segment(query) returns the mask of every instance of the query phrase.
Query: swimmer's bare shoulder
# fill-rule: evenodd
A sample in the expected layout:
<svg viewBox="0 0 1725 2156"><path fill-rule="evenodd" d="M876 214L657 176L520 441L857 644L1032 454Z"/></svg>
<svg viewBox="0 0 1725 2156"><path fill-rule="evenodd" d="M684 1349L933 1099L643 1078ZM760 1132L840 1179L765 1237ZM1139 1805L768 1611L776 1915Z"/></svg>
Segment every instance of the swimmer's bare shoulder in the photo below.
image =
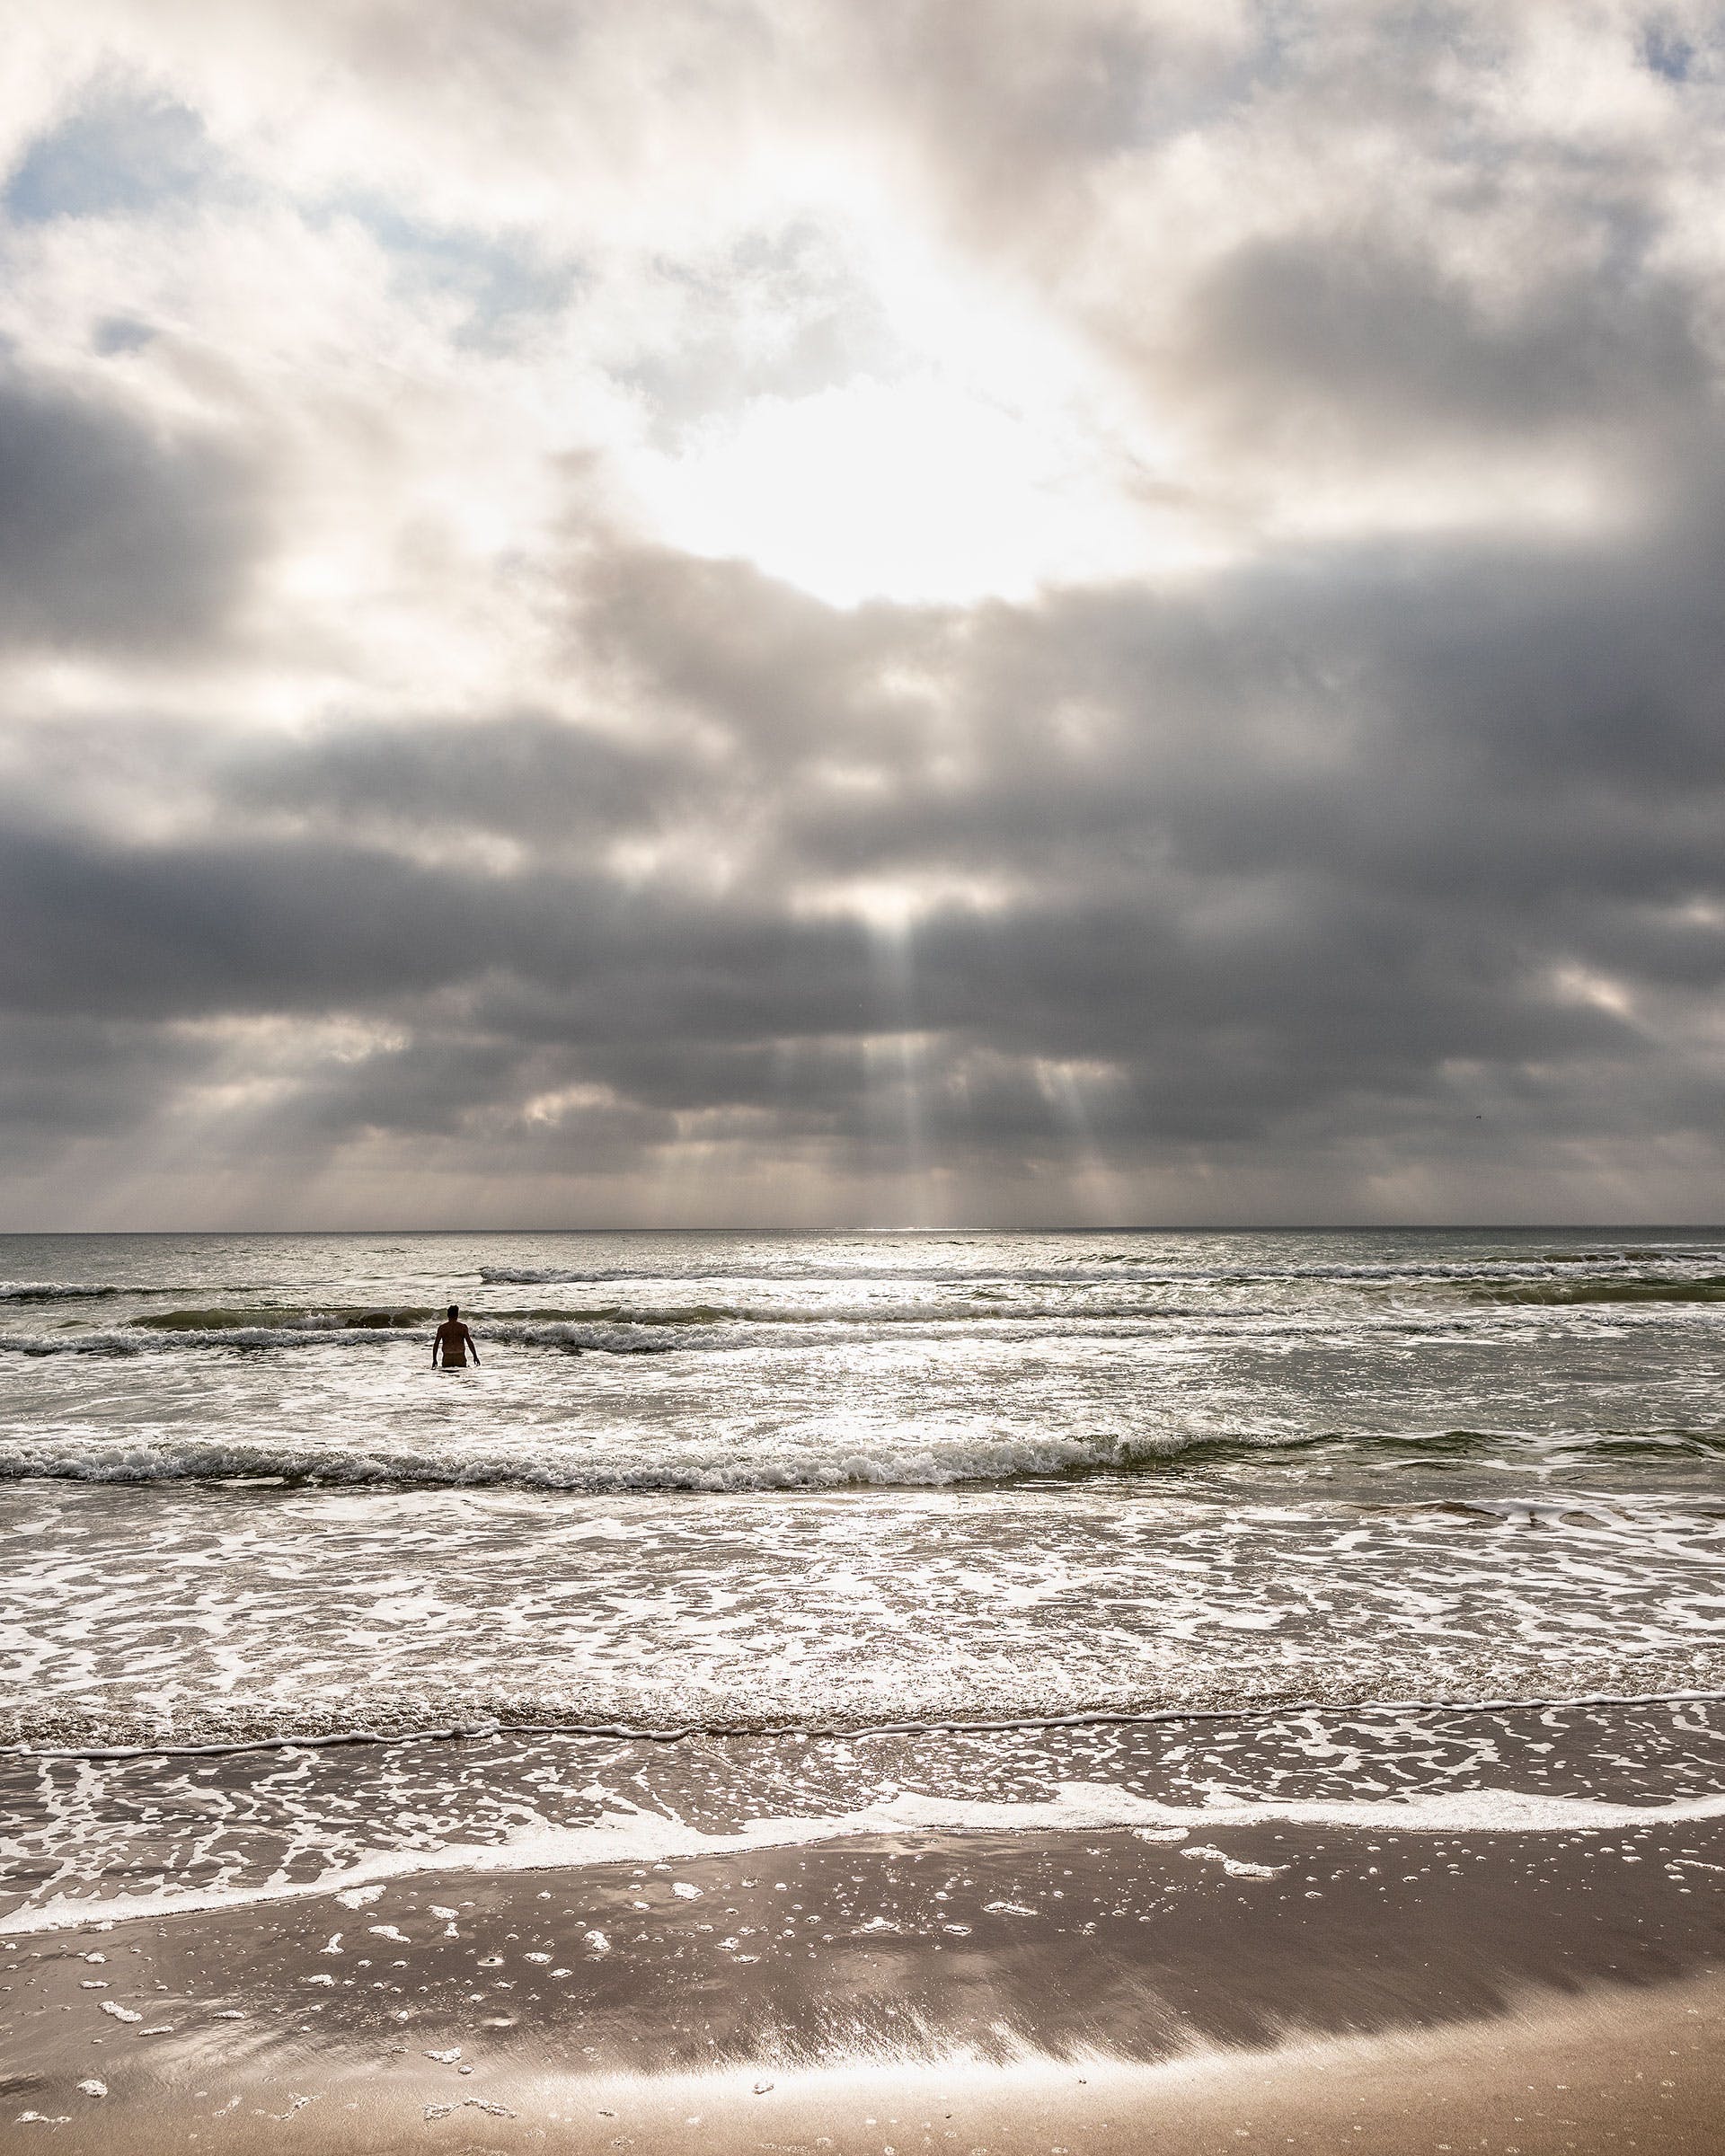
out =
<svg viewBox="0 0 1725 2156"><path fill-rule="evenodd" d="M476 1344L469 1329L459 1318L459 1304L450 1303L446 1320L438 1329L432 1347L432 1367L464 1367L470 1356L473 1365L478 1367L481 1360Z"/></svg>

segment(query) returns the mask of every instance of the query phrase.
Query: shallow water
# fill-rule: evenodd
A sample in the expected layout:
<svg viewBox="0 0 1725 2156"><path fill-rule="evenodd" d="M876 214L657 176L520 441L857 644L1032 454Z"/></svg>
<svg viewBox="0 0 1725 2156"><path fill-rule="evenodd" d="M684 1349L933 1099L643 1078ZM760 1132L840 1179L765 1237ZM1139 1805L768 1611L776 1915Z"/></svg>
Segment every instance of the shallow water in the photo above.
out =
<svg viewBox="0 0 1725 2156"><path fill-rule="evenodd" d="M4 1735L34 1753L535 1725L729 1734L1179 1712L1357 1711L1384 1701L1540 1701L1725 1690L1724 1235L1651 1230L1606 1237L1567 1233L972 1235L792 1238L624 1236L7 1238L0 1246L0 1532L6 1535ZM88 1878L128 1872L134 1766L82 1760ZM432 1373L427 1315L454 1296L472 1319L487 1360L480 1371ZM33 1833L47 1791L20 1759L6 1785ZM125 1831L102 1840L103 1791Z"/></svg>

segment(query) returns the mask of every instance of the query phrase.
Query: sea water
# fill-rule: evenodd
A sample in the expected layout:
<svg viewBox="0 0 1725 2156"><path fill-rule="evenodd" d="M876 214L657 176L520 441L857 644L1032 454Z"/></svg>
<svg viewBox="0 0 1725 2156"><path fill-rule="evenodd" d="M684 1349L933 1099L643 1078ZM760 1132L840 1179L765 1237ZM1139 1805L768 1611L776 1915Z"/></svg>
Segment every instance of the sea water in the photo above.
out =
<svg viewBox="0 0 1725 2156"><path fill-rule="evenodd" d="M1255 1803L1711 1802L1725 1675L1725 1233L1646 1231L963 1233L792 1237L668 1233L0 1238L0 1527L5 1553L0 1780L16 1919L359 1879L464 1850L507 1862L675 1837L911 1825L918 1806L1021 1807L1029 1823ZM433 1371L431 1330L455 1299L480 1340L479 1369ZM1597 1701L1635 1699L1601 1739Z"/></svg>

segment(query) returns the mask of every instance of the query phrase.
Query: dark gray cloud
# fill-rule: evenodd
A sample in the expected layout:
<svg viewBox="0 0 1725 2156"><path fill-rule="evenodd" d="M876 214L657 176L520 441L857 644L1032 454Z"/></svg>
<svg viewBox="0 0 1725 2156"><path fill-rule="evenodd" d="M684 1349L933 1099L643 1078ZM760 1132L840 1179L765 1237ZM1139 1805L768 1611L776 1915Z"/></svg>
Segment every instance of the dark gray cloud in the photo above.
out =
<svg viewBox="0 0 1725 2156"><path fill-rule="evenodd" d="M674 826L698 803L709 775L698 753L683 744L675 755L653 751L597 728L538 711L463 718L442 714L339 725L297 744L239 752L220 773L222 796L237 808L344 828L411 835L455 831L492 834L552 851Z"/></svg>
<svg viewBox="0 0 1725 2156"><path fill-rule="evenodd" d="M83 97L47 120L12 181L23 262L130 215L160 251L135 286L115 254L78 309L50 279L30 288L40 334L0 370L0 687L10 747L0 817L0 1155L36 1188L63 1162L93 1217L114 1162L199 1159L183 1206L242 1171L284 1192L331 1168L375 1178L411 1216L428 1171L503 1192L607 1189L621 1218L652 1188L699 1219L713 1162L786 1216L917 1180L953 1216L1069 1215L1086 1174L1141 1213L1709 1211L1724 1127L1717 1008L1725 976L1725 538L1717 246L1694 210L1718 154L1717 53L1689 16L1589 28L1513 7L1218 13L994 0L987 6L690 10L712 90L638 10L346 8L334 28L247 16L332 84L313 152L268 130L249 183L275 206L183 273L173 253L210 155L190 105ZM1184 503L1225 558L1047 580L1035 596L834 606L750 563L666 543L624 484L756 410L967 363L982 293L1081 349L1048 407L1151 414L1175 448L1119 454L1125 490ZM640 230L574 233L544 206L565 151L549 75L603 106L606 155L641 184ZM969 276L925 349L870 257L908 197L921 221L897 271L931 291L955 250ZM436 101L440 133L411 202L412 90ZM652 162L695 135L675 216L651 197ZM456 84L485 149L475 178L447 122ZM1039 394L1034 339L991 410ZM222 92L223 156L245 155L243 99ZM833 127L818 158L794 122L818 92Z"/></svg>
<svg viewBox="0 0 1725 2156"><path fill-rule="evenodd" d="M1484 446L1507 439L1531 445L1584 428L1649 428L1703 406L1713 382L1701 285L1648 261L1659 230L1634 206L1610 218L1598 207L1596 257L1553 276L1533 265L1523 287L1510 294L1482 292L1435 252L1364 222L1340 244L1333 232L1305 233L1254 241L1230 252L1205 280L1190 314L1181 364L1191 393L1217 406L1223 423L1247 433L1305 431L1319 425L1363 446L1414 437Z"/></svg>
<svg viewBox="0 0 1725 2156"><path fill-rule="evenodd" d="M0 640L101 651L173 652L219 634L266 541L263 480L254 455L232 448L206 429L171 429L87 390L15 363L0 367Z"/></svg>
<svg viewBox="0 0 1725 2156"><path fill-rule="evenodd" d="M109 1141L116 1131L136 1130L171 1106L183 1088L207 1074L210 1061L207 1047L159 1026L98 1018L41 1016L9 1008L0 1018L0 1156L14 1174L50 1169L79 1141Z"/></svg>
<svg viewBox="0 0 1725 2156"><path fill-rule="evenodd" d="M305 1080L263 1143L317 1149L383 1133L481 1150L488 1162L643 1158L694 1116L786 1146L815 1143L857 1172L904 1171L910 1140L881 1102L905 1078L880 1037L913 1036L919 1145L964 1163L1056 1162L1070 1137L1040 1070L1092 1064L1084 1115L1093 1141L1127 1160L1327 1144L1349 1131L1411 1132L1420 1146L1479 1145L1475 1122L1599 1143L1659 1120L1705 1138L1719 1101L1704 1025L1725 970L1725 738L1714 721L1725 664L1694 521L1660 554L1618 545L1477 553L1448 543L1252 572L1177 602L1126 587L981 611L821 608L745 570L629 552L601 561L581 587L577 615L615 670L702 722L703 747L630 746L543 711L340 729L270 753L230 747L202 767L223 817L257 819L257 834L165 846L15 827L0 859L0 898L15 930L0 959L0 997L60 1024L146 1026L293 1012L376 1021L385 1038ZM901 936L799 903L836 879L931 879L932 901ZM637 829L668 838L670 868L637 888L594 850ZM503 870L445 859L431 843L453 828L504 835L520 849ZM703 888L704 849L744 829L748 859L726 891ZM997 888L986 905L941 897L940 879L969 874Z"/></svg>

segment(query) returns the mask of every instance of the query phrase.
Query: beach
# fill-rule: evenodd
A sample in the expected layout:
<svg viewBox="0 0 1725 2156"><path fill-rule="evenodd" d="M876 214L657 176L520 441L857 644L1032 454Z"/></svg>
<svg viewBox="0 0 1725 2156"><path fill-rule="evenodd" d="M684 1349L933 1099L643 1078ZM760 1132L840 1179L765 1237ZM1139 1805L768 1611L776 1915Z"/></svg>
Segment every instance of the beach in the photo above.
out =
<svg viewBox="0 0 1725 2156"><path fill-rule="evenodd" d="M0 125L0 2156L1725 2156L1725 0L14 0Z"/></svg>
<svg viewBox="0 0 1725 2156"><path fill-rule="evenodd" d="M1725 1590L1715 1399L1721 1246L1700 1234L1613 1241L1539 1236L940 1239L40 1239L8 1254L0 1522L8 1538L0 1850L0 2143L79 2149L907 2149L1707 2150L1718 2147L1725 1851ZM449 1283L487 1353L482 1372L431 1374L422 1316Z"/></svg>
<svg viewBox="0 0 1725 2156"><path fill-rule="evenodd" d="M656 1857L638 1824L635 1854L586 1864L430 1869L344 1889L291 1892L159 1918L119 1915L10 1935L6 2098L18 2146L33 2132L75 2149L1236 2149L1243 2139L1312 2150L1716 2148L1725 1994L1718 1975L1725 1826L1705 1797L1635 1803L1552 1791L1525 1800L1532 1830L1474 1825L1456 1791L1397 1799L1414 1829L1342 1824L1340 1806L1290 1797L1246 1826L1216 1806L1202 1826L917 1828L882 1833L857 1816L829 1821L830 1838L785 1847L766 1826L744 1853ZM1654 1716L1621 1717L1626 1751L1645 1747ZM1526 1745L1550 1741L1552 1718L1524 1718ZM1697 1781L1694 1736L1671 1788Z"/></svg>

